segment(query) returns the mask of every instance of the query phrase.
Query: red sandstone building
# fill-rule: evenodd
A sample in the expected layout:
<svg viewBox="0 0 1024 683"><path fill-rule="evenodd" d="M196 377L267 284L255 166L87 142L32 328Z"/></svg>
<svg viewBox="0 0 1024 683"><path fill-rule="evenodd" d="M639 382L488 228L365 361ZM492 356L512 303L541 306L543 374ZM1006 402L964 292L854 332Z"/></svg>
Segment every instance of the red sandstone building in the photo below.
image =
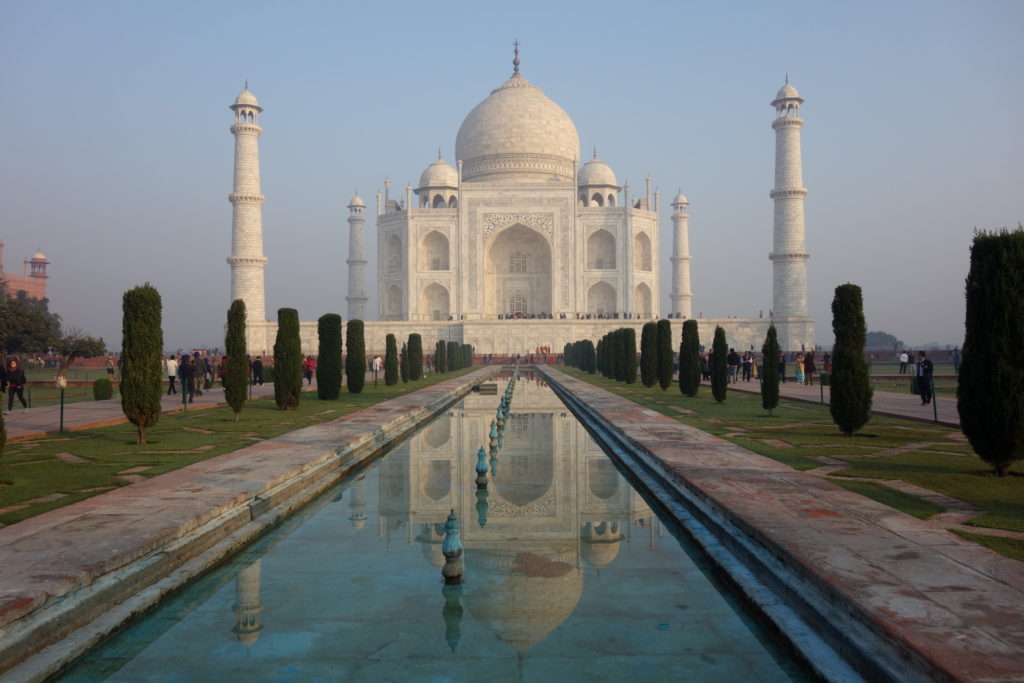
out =
<svg viewBox="0 0 1024 683"><path fill-rule="evenodd" d="M24 291L28 297L41 299L46 297L46 285L48 277L46 270L49 263L42 251L37 251L31 258L23 262L23 274L19 275L7 272L4 268L4 245L0 241L0 281L4 286L7 295L13 297L20 291Z"/></svg>

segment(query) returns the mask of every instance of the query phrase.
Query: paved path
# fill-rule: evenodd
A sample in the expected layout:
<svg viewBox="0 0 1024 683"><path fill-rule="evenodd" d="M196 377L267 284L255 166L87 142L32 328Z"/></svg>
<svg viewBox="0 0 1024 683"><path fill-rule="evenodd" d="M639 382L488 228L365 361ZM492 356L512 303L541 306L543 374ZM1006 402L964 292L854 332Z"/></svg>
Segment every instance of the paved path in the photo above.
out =
<svg viewBox="0 0 1024 683"><path fill-rule="evenodd" d="M820 615L810 622L815 633L864 653L865 661L882 660L884 667L868 679L997 681L1024 680L1024 565L808 473L800 472L594 386L545 367L544 369L598 426L635 451L674 495L689 501L688 511L706 526L712 556L724 545L733 551L720 557L746 557L744 569L779 587L762 605L770 615L780 601L795 610ZM667 509L680 509L670 495Z"/></svg>
<svg viewBox="0 0 1024 683"><path fill-rule="evenodd" d="M933 399L933 404L922 405L919 397L909 393L900 393L880 391L876 390L873 395L872 413L894 417L906 418L920 421L935 422L937 413L937 423L949 426L960 427L960 422L955 399L940 397ZM817 403L823 403L827 405L830 399L830 387L822 387L817 384L810 386L790 381L780 384L780 396L789 399ZM760 384L756 381L745 382L739 381L729 385L729 390L756 393L760 393ZM708 388L710 383L704 383Z"/></svg>

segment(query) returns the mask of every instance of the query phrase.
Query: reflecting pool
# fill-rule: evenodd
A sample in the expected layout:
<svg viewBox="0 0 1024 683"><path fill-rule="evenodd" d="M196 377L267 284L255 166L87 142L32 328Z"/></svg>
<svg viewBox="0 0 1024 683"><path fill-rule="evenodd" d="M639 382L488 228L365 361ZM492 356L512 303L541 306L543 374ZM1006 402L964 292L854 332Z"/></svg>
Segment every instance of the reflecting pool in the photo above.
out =
<svg viewBox="0 0 1024 683"><path fill-rule="evenodd" d="M695 680L750 681L803 680L801 670L716 583L700 555L653 512L550 389L527 372L516 380L510 413L498 438L501 447L490 448L490 429L507 379L498 379L499 395L471 395L366 469L311 504L222 567L205 576L80 661L64 680L167 681L262 680L454 681ZM460 523L464 571L461 585L445 586L442 578L444 522L453 509ZM486 488L477 488L479 447L486 450Z"/></svg>

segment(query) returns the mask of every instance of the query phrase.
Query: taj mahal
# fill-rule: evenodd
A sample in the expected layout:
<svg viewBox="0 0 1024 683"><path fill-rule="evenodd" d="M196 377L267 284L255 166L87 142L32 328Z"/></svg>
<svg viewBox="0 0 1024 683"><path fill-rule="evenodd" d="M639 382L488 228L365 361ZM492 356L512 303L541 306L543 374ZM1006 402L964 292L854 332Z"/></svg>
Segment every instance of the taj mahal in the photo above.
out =
<svg viewBox="0 0 1024 683"><path fill-rule="evenodd" d="M468 113L457 133L454 165L438 156L421 174L418 185L394 193L387 179L375 199L377 258L376 311L369 311L366 245L367 202L357 195L348 202L347 290L344 320L364 319L368 353L383 353L387 333L403 341L412 331L422 334L425 348L440 340L472 344L477 354L525 354L546 347L558 353L569 341L599 338L612 329L627 326L637 329L655 317L671 317L676 341L682 321L693 317L690 269L688 199L681 192L672 200L671 291L666 303L659 294L660 195L648 177L642 190L634 193L596 153L582 165L578 132L569 114L521 74L517 44L512 75ZM760 348L770 323L776 324L782 349L814 347L813 321L807 314L807 280L800 139L802 98L788 79L773 101L776 139L773 250L773 306L769 316L755 319L699 318L701 342L710 343L716 324L725 328L729 345L739 349ZM231 268L231 300L243 299L248 310L247 343L251 354L269 353L276 334L276 322L266 320L262 212L258 144L262 109L247 85L233 103L235 147ZM316 321L301 324L304 353L317 353Z"/></svg>

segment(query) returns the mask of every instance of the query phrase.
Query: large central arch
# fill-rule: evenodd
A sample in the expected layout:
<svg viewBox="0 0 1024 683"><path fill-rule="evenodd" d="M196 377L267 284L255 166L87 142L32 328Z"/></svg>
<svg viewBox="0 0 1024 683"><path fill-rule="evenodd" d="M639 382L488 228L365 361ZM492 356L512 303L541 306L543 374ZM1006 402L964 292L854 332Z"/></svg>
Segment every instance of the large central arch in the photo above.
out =
<svg viewBox="0 0 1024 683"><path fill-rule="evenodd" d="M538 232L520 224L515 224L500 232L487 248L484 278L484 316L492 318L502 315L519 313L527 315L553 312L552 261L551 248L547 240Z"/></svg>

